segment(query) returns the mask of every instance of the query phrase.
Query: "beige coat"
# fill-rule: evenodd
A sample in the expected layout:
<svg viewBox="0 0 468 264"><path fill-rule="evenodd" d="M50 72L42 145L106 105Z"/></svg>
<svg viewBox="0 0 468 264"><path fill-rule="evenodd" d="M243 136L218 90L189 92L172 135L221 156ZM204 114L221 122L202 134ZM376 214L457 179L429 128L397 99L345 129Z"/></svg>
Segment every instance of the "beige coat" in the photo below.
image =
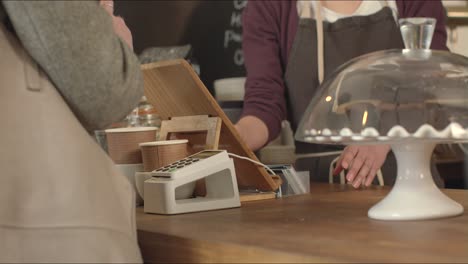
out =
<svg viewBox="0 0 468 264"><path fill-rule="evenodd" d="M14 37L0 23L0 121L1 125L0 144L0 262L141 262L141 257L137 243L135 220L135 195L128 181L116 169L112 162L87 133L49 80L27 54Z"/></svg>

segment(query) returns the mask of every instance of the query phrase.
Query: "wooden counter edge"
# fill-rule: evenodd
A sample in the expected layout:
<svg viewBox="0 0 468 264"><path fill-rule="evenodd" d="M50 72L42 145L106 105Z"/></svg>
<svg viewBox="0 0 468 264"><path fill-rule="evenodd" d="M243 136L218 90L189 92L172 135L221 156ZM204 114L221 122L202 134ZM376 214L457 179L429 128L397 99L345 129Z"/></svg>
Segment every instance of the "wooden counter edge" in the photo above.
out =
<svg viewBox="0 0 468 264"><path fill-rule="evenodd" d="M145 263L200 263L204 262L215 263L307 263L344 262L342 260L318 256L307 256L299 254L293 254L276 250L275 251L262 248L261 245L241 245L229 243L195 240L144 231L138 230L138 238Z"/></svg>

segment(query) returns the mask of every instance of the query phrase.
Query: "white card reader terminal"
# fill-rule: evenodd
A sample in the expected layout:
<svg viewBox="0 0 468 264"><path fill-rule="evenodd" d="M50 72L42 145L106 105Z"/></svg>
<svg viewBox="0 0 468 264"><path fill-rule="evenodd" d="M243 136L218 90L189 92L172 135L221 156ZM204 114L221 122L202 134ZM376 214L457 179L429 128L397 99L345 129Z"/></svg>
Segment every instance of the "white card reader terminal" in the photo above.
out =
<svg viewBox="0 0 468 264"><path fill-rule="evenodd" d="M238 188L234 165L233 161L225 150L204 150L168 165L155 170L151 173L152 177L144 182L144 212L148 213L165 214L175 214L218 209L226 208L239 207L240 203ZM206 196L182 199L176 199L176 195L177 189L182 187L187 184L192 183L201 179L205 179L206 191Z"/></svg>

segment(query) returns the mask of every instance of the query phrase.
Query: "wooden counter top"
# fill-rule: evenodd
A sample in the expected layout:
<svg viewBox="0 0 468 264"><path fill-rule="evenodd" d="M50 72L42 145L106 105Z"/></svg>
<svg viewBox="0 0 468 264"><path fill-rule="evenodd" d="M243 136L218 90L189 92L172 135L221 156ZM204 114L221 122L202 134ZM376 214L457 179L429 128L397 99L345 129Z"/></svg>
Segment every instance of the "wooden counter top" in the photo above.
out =
<svg viewBox="0 0 468 264"><path fill-rule="evenodd" d="M228 262L232 263L247 262L371 262L432 262L445 263L468 262L468 190L443 190L446 194L463 205L466 213L458 217L434 220L397 222L372 220L367 217L367 210L385 196L389 192L389 188L373 187L369 189L355 190L345 185L316 184L312 186L310 194L273 200L256 201L245 204L240 208L170 216L144 214L141 207L137 209L137 221L139 241L145 262Z"/></svg>

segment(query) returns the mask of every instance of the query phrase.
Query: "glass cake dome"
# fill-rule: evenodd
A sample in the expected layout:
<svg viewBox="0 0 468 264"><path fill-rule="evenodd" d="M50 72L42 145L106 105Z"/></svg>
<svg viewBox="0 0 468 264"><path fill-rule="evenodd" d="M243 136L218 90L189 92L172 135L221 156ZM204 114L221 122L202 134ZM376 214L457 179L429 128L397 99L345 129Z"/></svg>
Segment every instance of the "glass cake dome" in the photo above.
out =
<svg viewBox="0 0 468 264"><path fill-rule="evenodd" d="M321 143L323 142L424 140L451 141L455 139L468 139L468 58L445 51L438 51L427 49L430 45L435 19L419 19L412 23L412 19L405 19L401 27L407 49L378 51L354 59L341 66L321 87L318 94L309 105L297 131L296 140Z"/></svg>
<svg viewBox="0 0 468 264"><path fill-rule="evenodd" d="M398 20L406 49L400 50L396 49L374 52L355 58L339 67L321 86L318 93L309 104L299 125L295 136L297 140L311 143L370 144L381 143L390 144L397 158L398 172L396 184L388 196L369 211L369 217L387 220L402 220L436 218L461 214L464 210L459 204L451 200L436 188L429 170L430 157L436 143L460 141L468 141L468 58L445 51L429 50L436 21L431 18L408 18ZM415 189L427 188L426 196L421 196ZM404 184L414 184L410 189L402 189ZM427 182L422 185L420 178Z"/></svg>

